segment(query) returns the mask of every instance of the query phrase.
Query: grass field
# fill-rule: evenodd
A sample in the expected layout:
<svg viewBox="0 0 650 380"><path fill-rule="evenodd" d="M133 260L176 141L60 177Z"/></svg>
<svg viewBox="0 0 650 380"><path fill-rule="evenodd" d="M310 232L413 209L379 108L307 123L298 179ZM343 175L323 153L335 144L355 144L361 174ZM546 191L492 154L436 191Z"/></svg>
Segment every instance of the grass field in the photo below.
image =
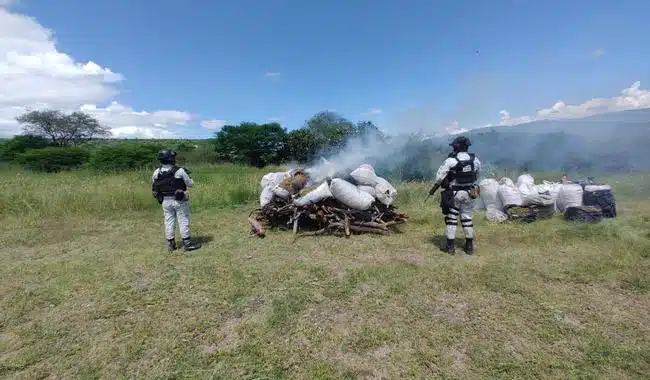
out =
<svg viewBox="0 0 650 380"><path fill-rule="evenodd" d="M97 176L82 171L46 176L6 170L0 183L0 292L0 377L21 379L94 378L334 379L339 378L496 378L500 379L571 378L642 379L650 373L650 176L608 178L617 196L620 217L594 225L567 224L560 217L527 225L487 223L483 213L476 214L477 254L470 258L460 251L452 257L436 248L444 226L436 198L424 205L426 184L399 184L398 205L412 217L401 233L386 237L370 236L302 238L294 242L290 232L271 232L266 239L248 238L247 214L256 206L259 180L264 171L232 166L197 168L193 174L197 184L191 193L192 231L205 244L200 251L170 255L166 252L160 207L150 194L150 172Z"/></svg>

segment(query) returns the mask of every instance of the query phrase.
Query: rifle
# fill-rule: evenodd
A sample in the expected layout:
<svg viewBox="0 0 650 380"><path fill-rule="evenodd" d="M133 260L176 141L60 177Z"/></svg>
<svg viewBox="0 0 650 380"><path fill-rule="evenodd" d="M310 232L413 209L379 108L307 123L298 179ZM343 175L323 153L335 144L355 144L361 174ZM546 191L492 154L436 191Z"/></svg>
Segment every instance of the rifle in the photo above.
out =
<svg viewBox="0 0 650 380"><path fill-rule="evenodd" d="M426 202L437 190L440 186L439 182L438 184L437 182L430 190L427 196L426 197L424 202L426 203Z"/></svg>
<svg viewBox="0 0 650 380"><path fill-rule="evenodd" d="M448 188L449 186L449 182L448 177L449 179L449 173L438 183L434 184L432 188L430 190L426 198L425 199L425 203L441 186L444 188Z"/></svg>

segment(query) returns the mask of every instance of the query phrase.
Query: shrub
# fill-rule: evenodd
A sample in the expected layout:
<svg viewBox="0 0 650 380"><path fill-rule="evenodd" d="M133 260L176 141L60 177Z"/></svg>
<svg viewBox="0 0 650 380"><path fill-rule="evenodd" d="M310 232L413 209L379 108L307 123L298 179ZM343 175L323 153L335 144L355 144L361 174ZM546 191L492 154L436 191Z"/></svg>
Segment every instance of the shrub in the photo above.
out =
<svg viewBox="0 0 650 380"><path fill-rule="evenodd" d="M178 163L182 165L187 165L208 164L217 162L216 154L213 144L201 144L196 148L186 151L180 149L177 151L179 156L177 158Z"/></svg>
<svg viewBox="0 0 650 380"><path fill-rule="evenodd" d="M7 162L16 160L18 155L25 152L29 149L40 149L54 145L49 140L39 136L25 135L18 135L8 140L1 145L0 146L0 161L5 161Z"/></svg>
<svg viewBox="0 0 650 380"><path fill-rule="evenodd" d="M24 152L17 155L17 161L23 165L28 170L48 172L57 172L77 168L81 166L88 160L89 152L81 148L46 147L42 149L29 149Z"/></svg>
<svg viewBox="0 0 650 380"><path fill-rule="evenodd" d="M90 169L107 172L132 170L136 169L151 168L158 165L157 156L157 152L165 147L160 144L126 143L122 143L117 145L102 146L92 152L88 165Z"/></svg>

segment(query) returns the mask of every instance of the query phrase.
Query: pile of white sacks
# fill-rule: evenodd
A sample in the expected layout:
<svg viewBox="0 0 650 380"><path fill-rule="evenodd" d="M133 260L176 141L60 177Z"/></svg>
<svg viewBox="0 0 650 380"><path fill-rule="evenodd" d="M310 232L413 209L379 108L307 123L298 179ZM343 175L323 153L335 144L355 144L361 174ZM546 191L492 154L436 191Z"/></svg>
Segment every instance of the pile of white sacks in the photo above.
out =
<svg viewBox="0 0 650 380"><path fill-rule="evenodd" d="M278 197L297 206L303 206L320 202L329 198L333 198L350 208L363 211L369 209L376 201L388 206L392 205L397 195L397 190L385 179L377 175L372 165L364 164L351 172L349 176L353 182L347 181L341 178L334 178L324 181L315 189L304 195L291 194L282 183L293 175L292 171L268 173L262 179L260 184L262 189L260 196L260 206L263 207L271 202L274 197Z"/></svg>
<svg viewBox="0 0 650 380"><path fill-rule="evenodd" d="M580 184L570 183L557 183L545 181L540 184L535 184L532 175L524 174L518 177L515 183L510 178L504 177L499 180L490 178L479 181L480 191L480 201L476 203L476 209L485 209L487 220L501 222L506 220L505 208L512 206L519 207L534 206L553 206L554 210L564 212L567 208L583 206L583 189Z"/></svg>

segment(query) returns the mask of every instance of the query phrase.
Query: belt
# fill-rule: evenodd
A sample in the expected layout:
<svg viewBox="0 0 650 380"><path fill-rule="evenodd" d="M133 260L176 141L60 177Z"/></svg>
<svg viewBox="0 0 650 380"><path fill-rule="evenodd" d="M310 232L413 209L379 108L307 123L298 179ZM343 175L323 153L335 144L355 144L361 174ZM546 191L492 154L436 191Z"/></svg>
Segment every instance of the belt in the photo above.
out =
<svg viewBox="0 0 650 380"><path fill-rule="evenodd" d="M467 191L471 190L472 186L473 185L453 185L452 187L451 185L451 190L456 191L467 190Z"/></svg>

